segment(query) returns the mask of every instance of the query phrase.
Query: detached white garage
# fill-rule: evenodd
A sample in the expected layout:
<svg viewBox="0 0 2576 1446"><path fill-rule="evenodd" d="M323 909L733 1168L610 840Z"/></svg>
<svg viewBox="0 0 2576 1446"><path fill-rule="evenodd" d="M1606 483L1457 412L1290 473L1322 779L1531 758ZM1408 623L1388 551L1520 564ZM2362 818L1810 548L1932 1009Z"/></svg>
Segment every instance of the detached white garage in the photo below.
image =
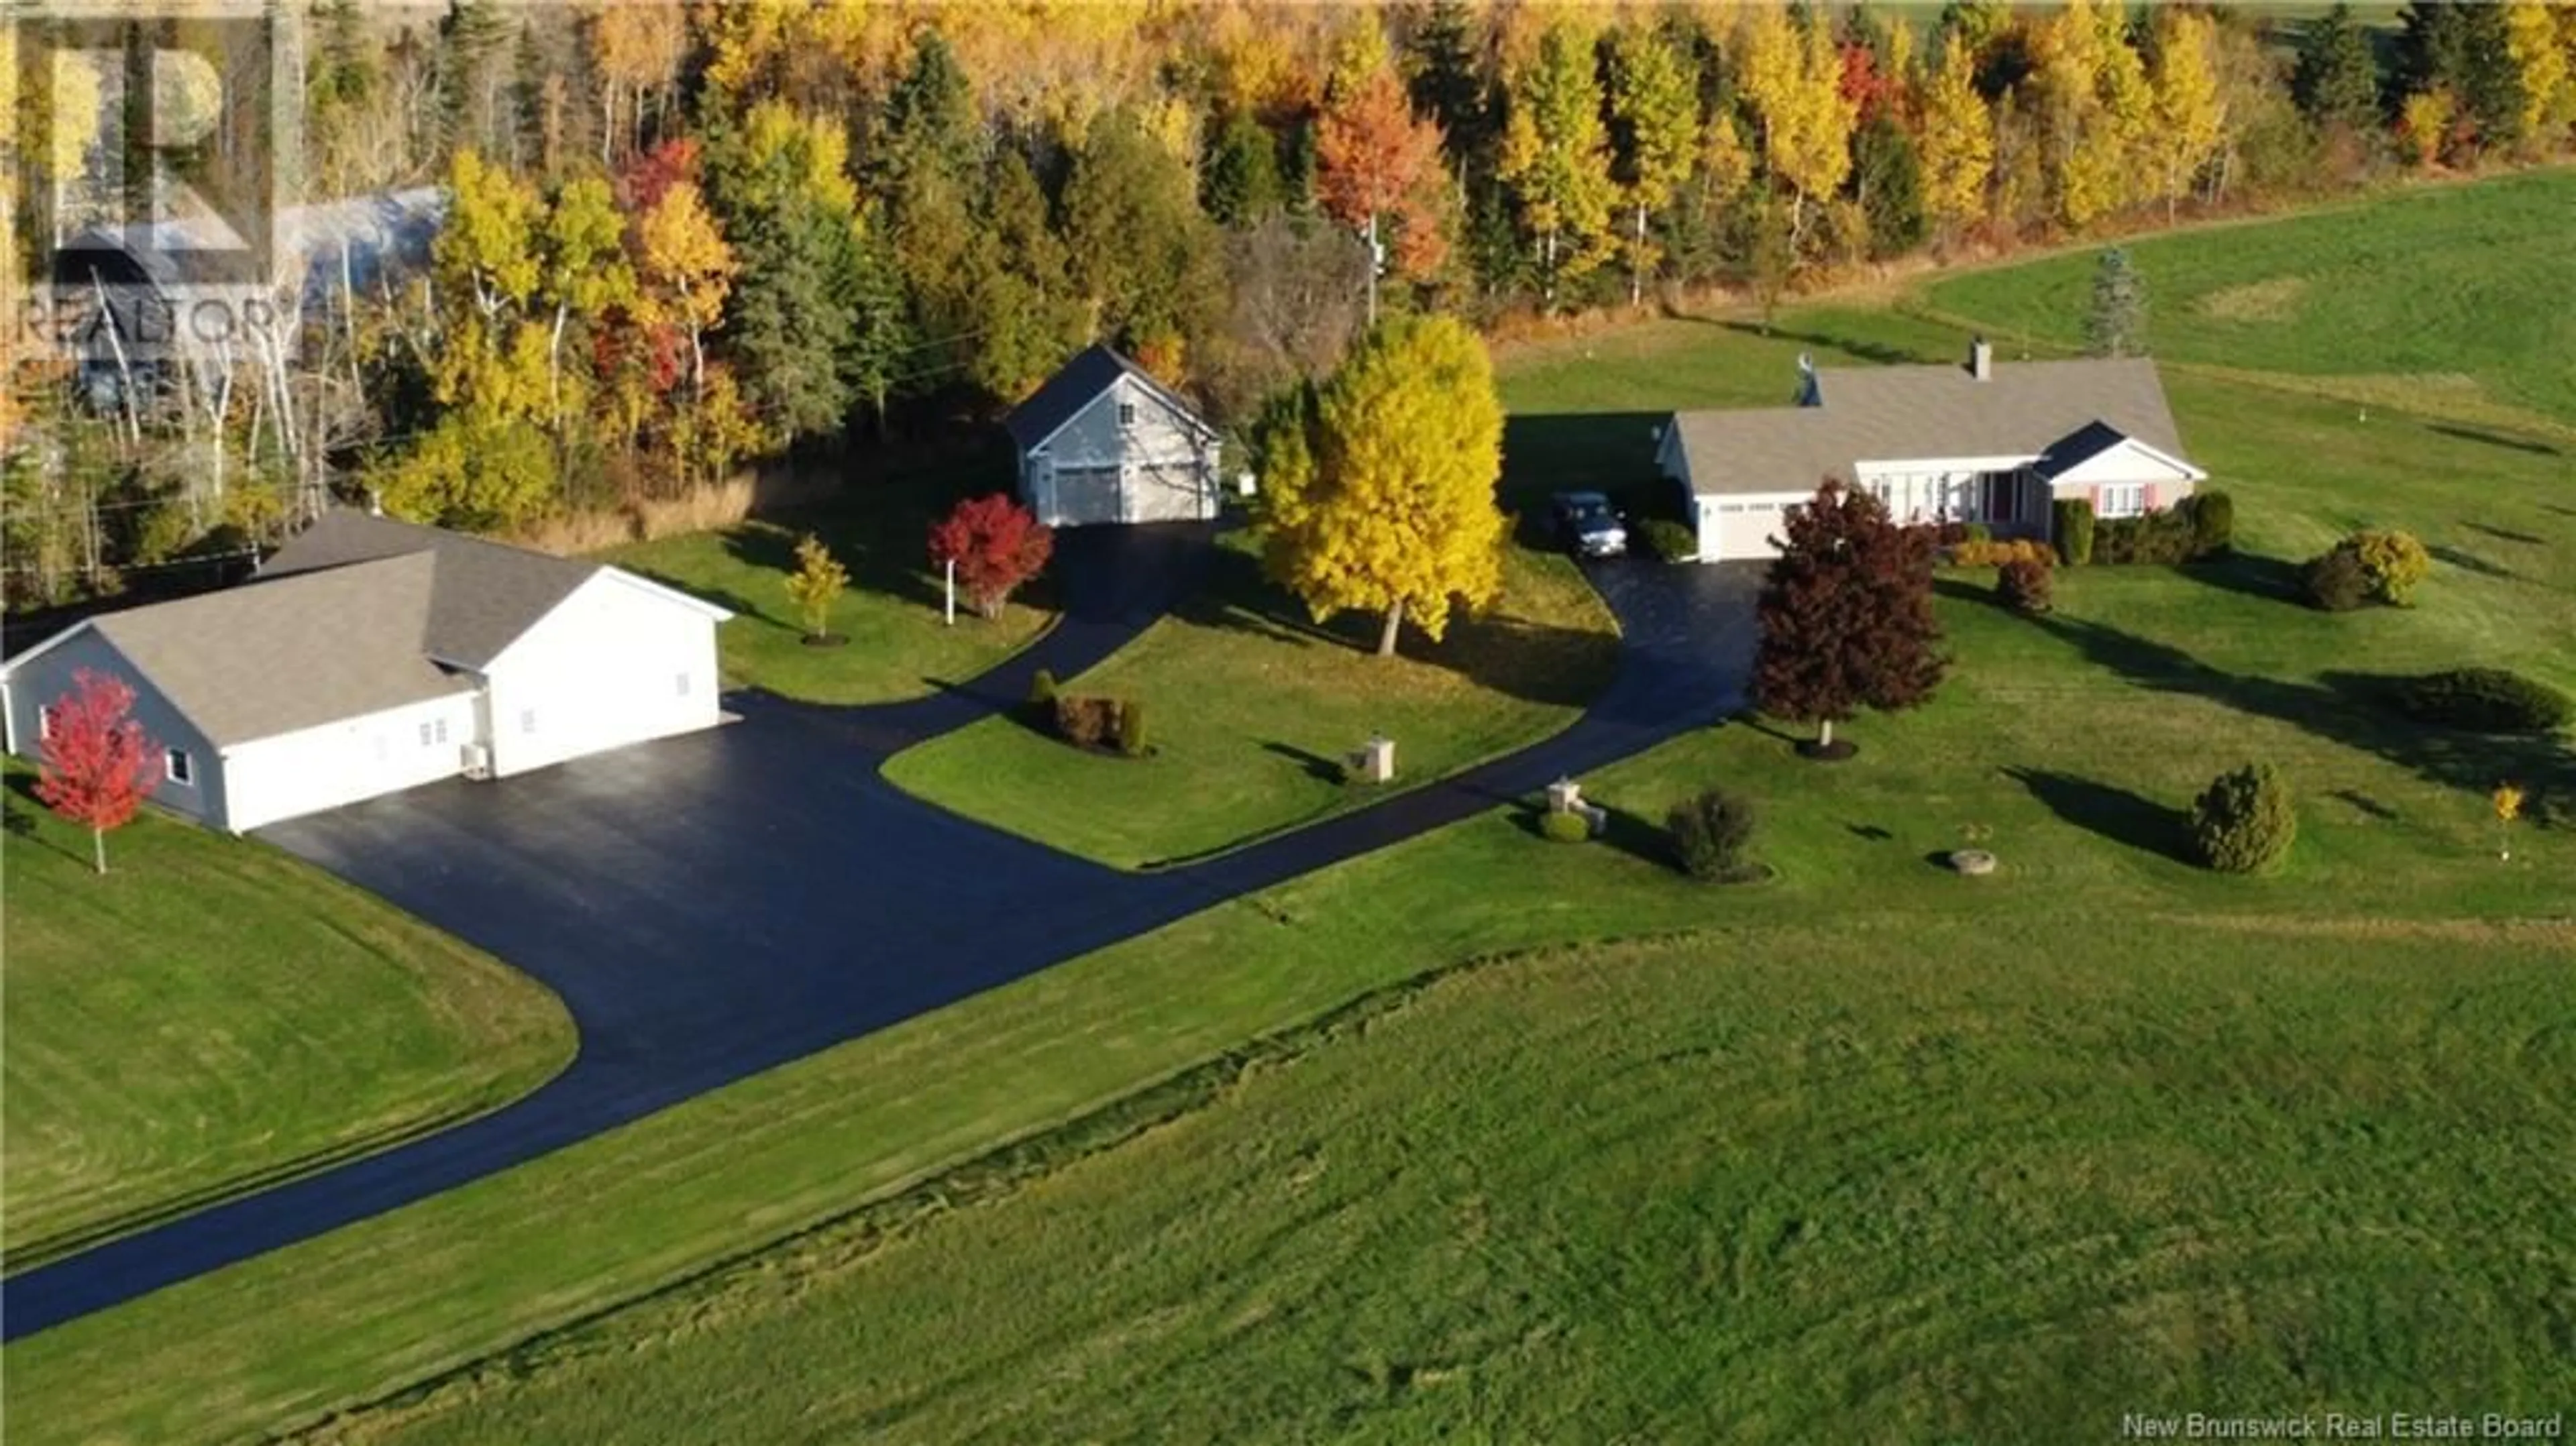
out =
<svg viewBox="0 0 2576 1446"><path fill-rule="evenodd" d="M90 618L0 666L0 708L11 753L38 758L52 705L85 670L118 677L136 691L133 714L165 751L154 802L233 833L460 774L495 778L627 744L711 726L721 720L715 632L728 611L617 569L358 513L336 512L287 544L254 581L222 592Z"/></svg>

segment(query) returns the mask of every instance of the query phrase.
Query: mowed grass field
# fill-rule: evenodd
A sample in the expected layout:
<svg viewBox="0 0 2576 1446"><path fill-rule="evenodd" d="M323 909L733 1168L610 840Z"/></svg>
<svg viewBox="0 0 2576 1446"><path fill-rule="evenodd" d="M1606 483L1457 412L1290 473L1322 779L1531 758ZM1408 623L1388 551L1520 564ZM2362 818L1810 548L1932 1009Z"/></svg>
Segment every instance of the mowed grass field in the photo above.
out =
<svg viewBox="0 0 2576 1446"><path fill-rule="evenodd" d="M754 687L796 699L833 704L870 704L915 698L979 674L1035 639L1053 620L1043 583L1024 592L997 619L982 619L962 602L955 626L945 624L943 587L928 563L927 529L959 499L1010 488L1009 458L970 450L959 460L897 466L880 475L851 476L842 499L710 532L681 535L614 549L604 559L727 607L737 615L719 631L720 662L727 688ZM806 646L802 617L784 589L799 538L809 532L820 538L849 572L850 586L830 612L829 631L844 640L836 646Z"/></svg>
<svg viewBox="0 0 2576 1446"><path fill-rule="evenodd" d="M2152 297L2148 340L2157 357L2201 367L2292 376L2355 402L2576 433L2576 308L2560 300L2576 292L2576 247L2568 244L2568 217L2576 211L2576 169L2560 168L2465 186L2426 188L2367 205L2221 230L2148 237L2126 243ZM2098 253L2086 248L2030 265L1976 272L1936 283L1924 295L1931 309L1986 324L2000 342L2077 345Z"/></svg>
<svg viewBox="0 0 2576 1446"><path fill-rule="evenodd" d="M1262 578L1248 533L1226 535L1207 591L1100 666L1062 684L1066 692L1132 697L1145 707L1152 756L1139 760L1082 753L1016 717L995 717L897 755L884 769L888 780L931 802L1059 848L1128 869L1179 860L1369 804L1391 788L1429 781L1546 736L1571 722L1616 670L1616 624L1569 558L1519 547L1507 553L1504 595L1484 616L1455 618L1440 643L1409 632L1396 659L1376 658L1373 622L1354 617L1316 626L1294 599ZM1387 787L1345 782L1343 757L1379 731L1398 741L1398 780Z"/></svg>
<svg viewBox="0 0 2576 1446"><path fill-rule="evenodd" d="M2183 370L2169 380L2186 447L2236 496L2245 557L2230 568L2075 570L2042 622L1993 609L1976 574L1949 579L1940 604L1957 670L1930 707L1853 725L1859 759L1818 768L1758 726L1710 727L1584 781L1617 823L1605 843L1554 846L1504 810L1287 884L731 1088L501 1176L17 1343L7 1351L14 1434L30 1441L225 1440L303 1426L331 1440L1258 1439L2094 1440L2115 1437L2120 1410L2560 1410L2575 1388L2576 1240L2564 1228L2576 1099L2576 827L2495 825L2483 795L2502 776L2566 799L2569 739L2506 743L2406 729L2366 705L2361 674L2499 661L2576 684L2576 472L2548 439L2460 436L2456 423ZM1713 322L1669 322L1519 354L1509 364L1515 487L1545 485L1542 461L1632 478L1658 408L1780 400L1802 349L1827 362L1952 356L1955 330L1888 313L1808 308L1762 339ZM2181 811L2213 772L2249 757L2275 761L2298 794L2302 838L2281 877L2220 879L2180 857ZM2280 567L2359 520L2409 527L2447 549L2417 609L2321 616L2279 596ZM1665 869L1646 829L1676 797L1718 783L1752 797L1772 883L1711 891ZM1928 862L1973 831L2004 867L1972 882Z"/></svg>
<svg viewBox="0 0 2576 1446"><path fill-rule="evenodd" d="M576 1045L569 1015L543 986L284 853L147 814L110 837L110 875L92 874L88 832L60 822L19 790L33 775L11 769L0 864L7 946L0 1207L11 1271L165 1216L454 1121L520 1096L568 1063Z"/></svg>

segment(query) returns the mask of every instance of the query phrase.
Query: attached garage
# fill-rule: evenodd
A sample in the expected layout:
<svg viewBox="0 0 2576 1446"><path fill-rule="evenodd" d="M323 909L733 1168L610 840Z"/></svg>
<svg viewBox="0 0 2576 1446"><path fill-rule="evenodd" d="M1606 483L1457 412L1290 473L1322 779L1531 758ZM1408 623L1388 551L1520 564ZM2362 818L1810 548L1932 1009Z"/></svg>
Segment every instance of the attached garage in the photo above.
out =
<svg viewBox="0 0 2576 1446"><path fill-rule="evenodd" d="M715 631L728 611L600 563L557 558L447 532L345 511L328 515L278 552L258 580L217 593L89 618L0 667L0 707L12 753L40 757L51 703L74 690L83 671L116 677L136 693L131 713L168 756L154 802L235 833L456 775L497 776L721 722Z"/></svg>
<svg viewBox="0 0 2576 1446"><path fill-rule="evenodd" d="M1787 509L1808 499L1802 497L1780 494L1764 496L1701 496L1693 499L1701 560L1710 561L1765 559L1778 555L1775 540L1783 533Z"/></svg>

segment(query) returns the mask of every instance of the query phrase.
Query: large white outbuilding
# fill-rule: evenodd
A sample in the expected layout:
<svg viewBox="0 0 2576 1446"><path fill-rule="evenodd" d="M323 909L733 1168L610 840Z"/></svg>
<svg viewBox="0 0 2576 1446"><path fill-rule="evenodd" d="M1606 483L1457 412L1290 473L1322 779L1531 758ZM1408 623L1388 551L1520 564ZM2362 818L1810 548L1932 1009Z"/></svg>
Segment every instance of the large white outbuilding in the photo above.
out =
<svg viewBox="0 0 2576 1446"><path fill-rule="evenodd" d="M716 631L727 610L608 565L545 555L455 533L343 510L329 514L283 547L250 583L206 595L101 615L79 623L0 666L0 710L12 754L39 757L53 703L72 691L82 670L117 677L135 691L133 714L163 751L153 802L233 833L449 777L499 778L591 753L711 726L720 721Z"/></svg>
<svg viewBox="0 0 2576 1446"><path fill-rule="evenodd" d="M1980 523L1996 537L2051 537L2056 501L2082 497L2105 519L2161 511L2188 496L2208 475L2185 459L2155 365L2144 359L2087 359L1998 365L1980 338L1962 366L1913 365L1842 369L1802 368L1797 406L1675 413L1659 437L1658 468L1684 489L1703 562L1775 557L1789 508L1810 500L1828 475L1880 499L1899 523Z"/></svg>

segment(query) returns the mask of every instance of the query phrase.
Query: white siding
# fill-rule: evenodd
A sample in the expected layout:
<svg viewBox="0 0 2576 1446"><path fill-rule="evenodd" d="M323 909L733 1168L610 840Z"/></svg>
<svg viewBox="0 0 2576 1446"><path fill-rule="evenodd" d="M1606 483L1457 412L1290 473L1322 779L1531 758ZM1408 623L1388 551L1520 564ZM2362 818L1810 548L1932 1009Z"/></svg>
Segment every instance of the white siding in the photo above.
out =
<svg viewBox="0 0 2576 1446"><path fill-rule="evenodd" d="M720 721L715 618L687 603L611 571L604 571L579 588L492 662L485 675L489 694L485 704L493 775L502 776L638 741L709 727Z"/></svg>
<svg viewBox="0 0 2576 1446"><path fill-rule="evenodd" d="M2090 488L2103 485L2130 484L2154 486L2161 505L2169 505L2190 493L2196 475L2140 448L2126 440L2051 478L2051 486L2061 495L2080 495Z"/></svg>
<svg viewBox="0 0 2576 1446"><path fill-rule="evenodd" d="M1024 496L1043 524L1061 526L1214 518L1219 508L1220 443L1203 428L1177 414L1134 378L1124 377L1078 413L1023 464Z"/></svg>
<svg viewBox="0 0 2576 1446"><path fill-rule="evenodd" d="M1955 520L1984 520L1983 479L1987 473L2016 472L2036 459L2025 457L1931 459L1864 463L1855 468L1858 486L1886 502L1891 518L1900 523L1926 523ZM2030 499L2027 489L2015 488L2016 511L2026 510Z"/></svg>
<svg viewBox="0 0 2576 1446"><path fill-rule="evenodd" d="M75 674L83 669L118 678L134 690L135 698L129 716L143 724L146 733L161 747L187 749L191 760L192 783L159 782L148 796L155 805L223 827L228 786L214 746L152 687L149 679L97 632L85 631L12 666L6 691L9 745L18 756L34 762L42 758L38 712L73 692Z"/></svg>
<svg viewBox="0 0 2576 1446"><path fill-rule="evenodd" d="M235 833L457 775L475 728L475 697L469 690L230 747L221 762L230 807L223 824Z"/></svg>

